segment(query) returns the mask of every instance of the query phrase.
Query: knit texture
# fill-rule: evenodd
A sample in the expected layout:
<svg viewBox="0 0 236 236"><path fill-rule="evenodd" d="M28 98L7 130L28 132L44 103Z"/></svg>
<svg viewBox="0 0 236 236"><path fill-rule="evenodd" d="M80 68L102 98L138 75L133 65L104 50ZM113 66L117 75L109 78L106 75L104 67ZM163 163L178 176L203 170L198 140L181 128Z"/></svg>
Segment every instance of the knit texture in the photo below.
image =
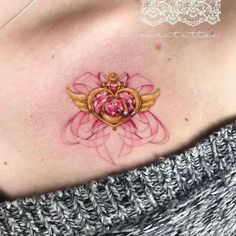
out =
<svg viewBox="0 0 236 236"><path fill-rule="evenodd" d="M30 235L53 235L74 236L111 235L170 236L231 236L236 235L236 122L226 126L204 139L193 147L178 155L172 155L154 164L117 175L108 177L99 181L94 181L80 187L71 188L63 191L58 191L29 198L19 199L12 202L0 202L0 235L26 236Z"/></svg>

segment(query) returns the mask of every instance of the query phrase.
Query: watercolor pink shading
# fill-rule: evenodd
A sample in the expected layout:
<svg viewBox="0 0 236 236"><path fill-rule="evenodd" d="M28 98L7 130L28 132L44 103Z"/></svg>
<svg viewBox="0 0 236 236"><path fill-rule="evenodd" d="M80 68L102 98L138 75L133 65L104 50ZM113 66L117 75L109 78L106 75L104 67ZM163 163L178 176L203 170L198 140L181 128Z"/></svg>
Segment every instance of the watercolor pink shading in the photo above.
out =
<svg viewBox="0 0 236 236"><path fill-rule="evenodd" d="M155 114L150 111L137 113L130 119L124 123L118 126L116 130L112 129L109 125L95 117L92 113L88 113L80 111L68 120L63 129L62 134L62 141L66 144L82 144L88 147L96 148L98 155L107 161L114 164L116 158L122 157L128 155L134 147L139 147L149 143L159 145L166 143L169 138L168 130ZM132 99L131 94L122 94L116 99L110 100L105 94L101 94L95 100L95 105L98 113L102 105L105 104L105 108L110 115L118 115L123 113L123 104L125 103L129 105L129 111L133 111L134 102ZM97 75L87 72L75 80L72 86L73 86L74 92L88 94L93 89L103 87L103 83L107 81L107 75L100 73ZM131 76L124 72L120 77L120 80L123 81L126 87L135 89L141 95L147 94L153 92L154 86L151 82L140 74L135 74ZM115 131L118 135L120 143L119 148L111 151L109 151L108 143Z"/></svg>

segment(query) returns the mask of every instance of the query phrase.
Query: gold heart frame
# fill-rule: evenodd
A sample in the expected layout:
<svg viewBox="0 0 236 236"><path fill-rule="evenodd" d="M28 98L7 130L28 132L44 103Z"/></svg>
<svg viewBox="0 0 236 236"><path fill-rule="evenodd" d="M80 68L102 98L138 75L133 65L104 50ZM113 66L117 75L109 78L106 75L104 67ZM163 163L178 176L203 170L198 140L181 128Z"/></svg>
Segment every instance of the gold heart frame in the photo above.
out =
<svg viewBox="0 0 236 236"><path fill-rule="evenodd" d="M141 105L141 98L137 91L135 89L129 88L124 88L118 89L114 94L110 89L106 88L96 88L90 92L87 98L87 103L88 107L91 112L95 117L109 125L115 129L118 126L131 119L135 114L139 112ZM123 115L118 116L114 117L108 116L102 109L101 115L94 111L93 103L95 96L101 92L105 92L109 93L112 97L113 98L118 98L120 93L125 92L129 93L134 97L135 101L135 108L133 112L127 116L125 114ZM127 107L125 107L125 111L129 111Z"/></svg>

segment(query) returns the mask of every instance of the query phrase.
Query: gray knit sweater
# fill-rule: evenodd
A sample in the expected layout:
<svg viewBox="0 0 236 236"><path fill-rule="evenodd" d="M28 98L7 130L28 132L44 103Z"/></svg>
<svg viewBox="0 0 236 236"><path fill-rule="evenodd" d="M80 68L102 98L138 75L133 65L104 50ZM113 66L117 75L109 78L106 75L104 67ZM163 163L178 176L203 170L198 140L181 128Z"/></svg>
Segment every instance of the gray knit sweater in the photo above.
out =
<svg viewBox="0 0 236 236"><path fill-rule="evenodd" d="M236 235L236 121L209 136L182 154L170 156L152 165L117 175L108 177L97 182L91 182L83 186L24 199L19 199L12 202L0 202L0 235L28 236L35 235L60 235L71 236L110 235L173 236L231 236Z"/></svg>

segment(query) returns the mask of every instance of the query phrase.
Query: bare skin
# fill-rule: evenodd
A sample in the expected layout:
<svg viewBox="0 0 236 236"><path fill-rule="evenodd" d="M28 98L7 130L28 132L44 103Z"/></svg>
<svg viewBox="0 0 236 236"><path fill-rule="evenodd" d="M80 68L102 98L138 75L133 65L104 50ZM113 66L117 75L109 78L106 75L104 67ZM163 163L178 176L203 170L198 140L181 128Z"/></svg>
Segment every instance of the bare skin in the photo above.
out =
<svg viewBox="0 0 236 236"><path fill-rule="evenodd" d="M142 24L138 19L140 7L139 1L104 0L100 1L60 1L56 4L52 4L52 0L39 1L13 24L0 33L0 72L1 76L0 109L0 187L3 197L10 199L79 185L91 180L157 161L159 157L180 151L196 142L216 126L224 124L236 118L236 84L235 80L236 68L236 20L236 1L224 1L222 19L214 28L219 37L215 38L143 38L139 35L145 32L159 32L164 33L171 30L166 24L153 29ZM157 87L161 89L161 96L151 110L165 123L170 135L169 141L163 145L147 145L135 148L129 155L117 161L117 165L113 165L101 159L94 150L82 145L67 146L60 141L60 132L66 121L78 111L66 93L66 88L71 85L76 77L88 71L95 73L102 72L108 74L112 72L133 74L141 73ZM0 23L7 21L11 12L1 8ZM172 31L187 31L192 29L182 25L177 25L171 28ZM212 29L204 25L197 28L201 31ZM11 10L11 1L5 1L5 7ZM18 1L20 10L23 4Z"/></svg>

